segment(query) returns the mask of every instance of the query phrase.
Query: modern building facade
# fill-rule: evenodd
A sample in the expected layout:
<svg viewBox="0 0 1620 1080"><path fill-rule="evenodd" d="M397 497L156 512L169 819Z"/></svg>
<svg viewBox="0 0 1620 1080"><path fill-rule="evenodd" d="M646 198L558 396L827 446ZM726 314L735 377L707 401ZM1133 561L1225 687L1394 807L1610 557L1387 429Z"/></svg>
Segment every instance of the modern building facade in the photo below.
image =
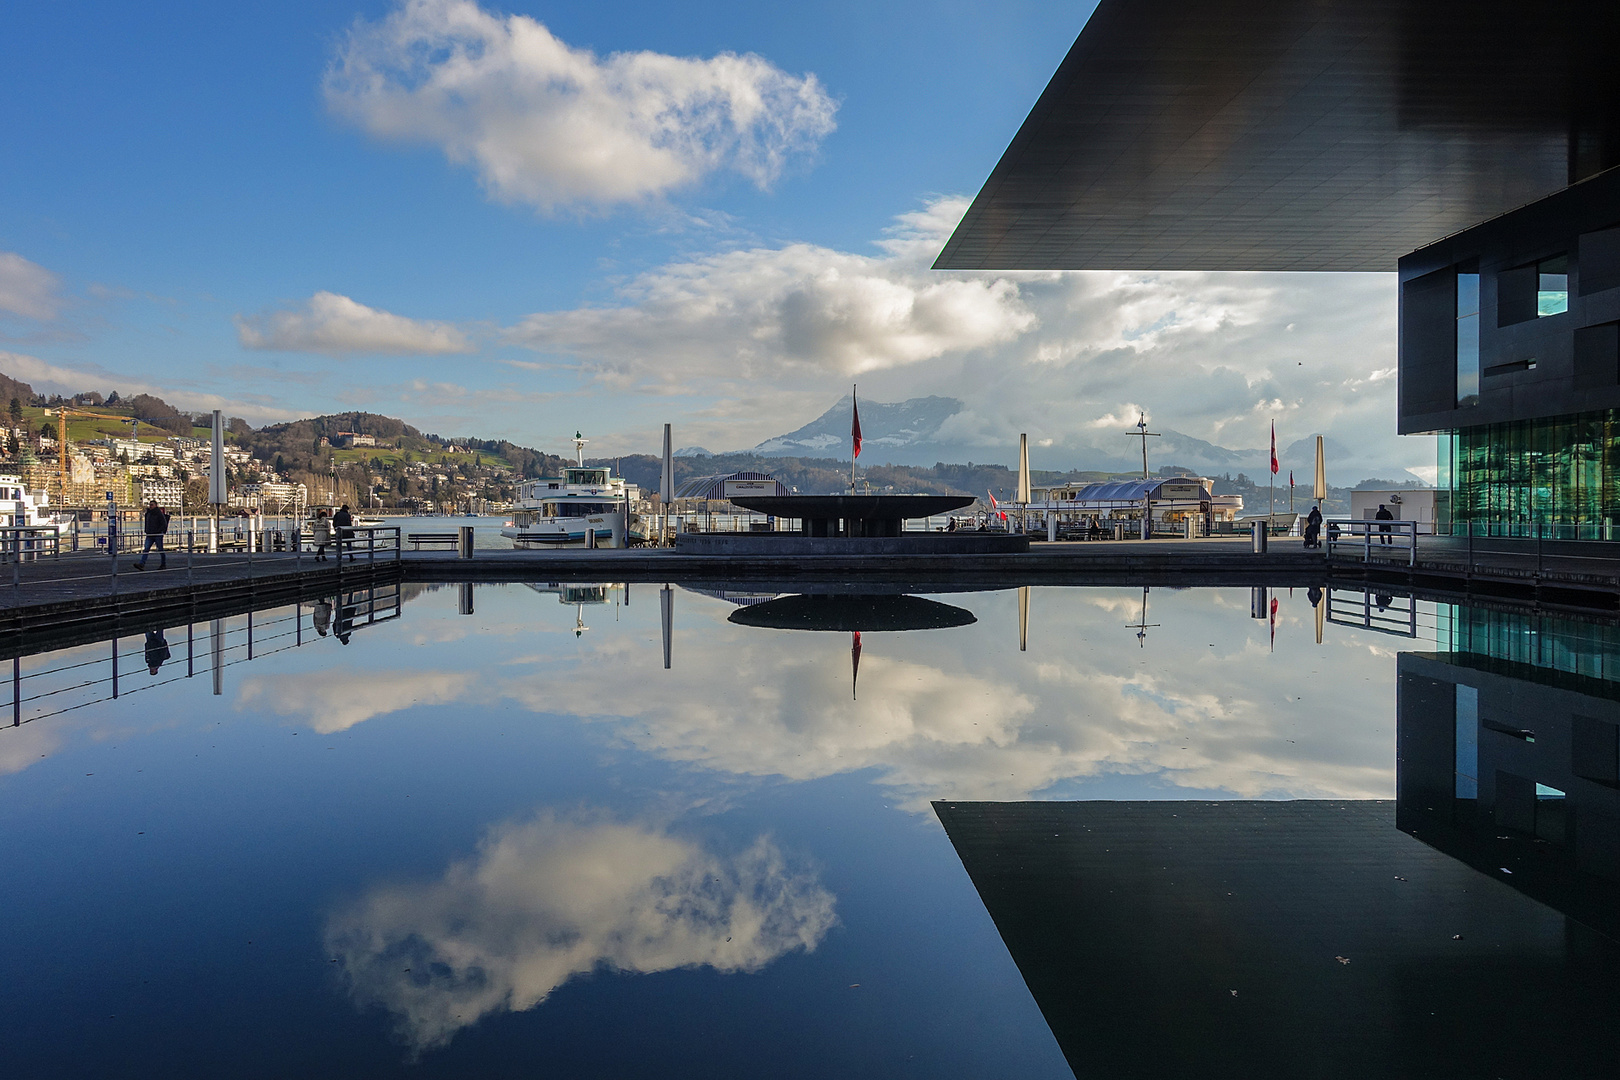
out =
<svg viewBox="0 0 1620 1080"><path fill-rule="evenodd" d="M1612 538L1620 506L1620 453L1614 446L1620 388L1620 129L1620 5L1604 0L1555 0L1535 5L1442 0L1102 0L935 263L937 269L1013 269L1399 271L1399 432L1441 435L1439 532L1462 526L1498 535Z"/></svg>
<svg viewBox="0 0 1620 1080"><path fill-rule="evenodd" d="M1451 523L1495 535L1543 535L1577 539L1613 539L1620 495L1620 170L1614 170L1413 252L1400 260L1399 431L1441 433L1439 486L1449 495L1441 507Z"/></svg>

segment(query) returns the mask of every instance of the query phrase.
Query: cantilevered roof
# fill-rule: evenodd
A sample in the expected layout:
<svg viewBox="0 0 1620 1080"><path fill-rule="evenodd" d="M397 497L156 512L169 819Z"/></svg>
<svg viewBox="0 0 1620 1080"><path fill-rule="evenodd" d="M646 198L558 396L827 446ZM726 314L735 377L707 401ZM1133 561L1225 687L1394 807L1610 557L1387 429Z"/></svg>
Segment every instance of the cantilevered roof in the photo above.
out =
<svg viewBox="0 0 1620 1080"><path fill-rule="evenodd" d="M1393 271L1399 256L1620 162L1620 2L1593 0L1102 0L934 265L940 269L1029 269Z"/></svg>

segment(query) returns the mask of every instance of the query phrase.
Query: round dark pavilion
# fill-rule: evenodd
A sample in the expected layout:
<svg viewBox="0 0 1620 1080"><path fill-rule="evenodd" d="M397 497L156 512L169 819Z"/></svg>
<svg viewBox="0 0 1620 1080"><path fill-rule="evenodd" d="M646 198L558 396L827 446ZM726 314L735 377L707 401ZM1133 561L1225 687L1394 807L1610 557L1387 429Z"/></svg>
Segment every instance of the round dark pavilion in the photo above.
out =
<svg viewBox="0 0 1620 1080"><path fill-rule="evenodd" d="M798 518L801 522L800 535L811 537L900 537L905 520L946 514L974 503L972 495L896 495L802 495L734 496L731 501L737 506L779 518Z"/></svg>

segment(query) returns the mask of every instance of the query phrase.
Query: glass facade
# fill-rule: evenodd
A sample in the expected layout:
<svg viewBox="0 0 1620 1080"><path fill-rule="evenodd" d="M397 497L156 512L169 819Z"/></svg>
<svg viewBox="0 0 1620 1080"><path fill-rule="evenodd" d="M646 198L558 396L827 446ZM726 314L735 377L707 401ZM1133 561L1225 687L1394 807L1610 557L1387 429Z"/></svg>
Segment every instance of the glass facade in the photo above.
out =
<svg viewBox="0 0 1620 1080"><path fill-rule="evenodd" d="M1456 276L1456 367L1457 401L1458 405L1477 405L1480 384L1480 324L1479 311L1480 275L1476 272L1459 272Z"/></svg>
<svg viewBox="0 0 1620 1080"><path fill-rule="evenodd" d="M1439 437L1437 531L1461 535L1471 528L1475 535L1533 537L1553 539L1620 539L1614 528L1620 516L1620 413L1609 411L1462 428Z"/></svg>

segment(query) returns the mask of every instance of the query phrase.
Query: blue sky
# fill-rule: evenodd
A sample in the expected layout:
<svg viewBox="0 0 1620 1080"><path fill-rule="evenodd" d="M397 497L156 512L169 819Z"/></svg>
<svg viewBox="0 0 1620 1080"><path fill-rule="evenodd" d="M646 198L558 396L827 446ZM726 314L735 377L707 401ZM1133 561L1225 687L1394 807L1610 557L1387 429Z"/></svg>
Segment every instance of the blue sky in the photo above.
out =
<svg viewBox="0 0 1620 1080"><path fill-rule="evenodd" d="M47 389L150 389L185 407L225 407L257 423L353 407L391 414L444 434L500 436L555 450L579 426L607 453L654 449L659 424L675 422L679 442L744 448L817 416L855 380L880 401L940 392L967 402L954 436L997 460L1025 429L1059 466L1079 457L1128 410L1145 408L1156 423L1231 447L1263 446L1265 417L1278 415L1280 440L1338 432L1375 462L1432 463L1430 444L1393 437L1393 284L1386 276L936 274L926 267L1082 27L1091 5L916 3L506 3L445 1L119 5L70 2L8 5L0 15L0 359L0 368Z"/></svg>

